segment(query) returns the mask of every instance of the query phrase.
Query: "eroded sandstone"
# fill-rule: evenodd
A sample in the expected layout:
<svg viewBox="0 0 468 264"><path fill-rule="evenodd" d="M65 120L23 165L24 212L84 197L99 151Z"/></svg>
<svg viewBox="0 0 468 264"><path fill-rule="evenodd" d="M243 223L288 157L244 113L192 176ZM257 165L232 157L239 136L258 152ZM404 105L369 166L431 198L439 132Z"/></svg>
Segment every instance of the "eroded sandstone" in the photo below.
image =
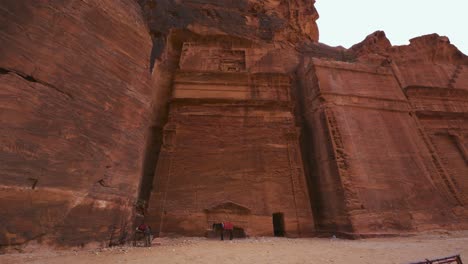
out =
<svg viewBox="0 0 468 264"><path fill-rule="evenodd" d="M139 6L132 1L123 0L119 1L62 1L58 2L30 1L2 1L0 11L0 40L1 131L0 170L0 206L2 213L0 220L0 245L20 245L31 240L74 246L96 241L108 244L113 232L115 239L127 232L133 221L133 209L141 175L141 167L146 128L150 115L151 78L149 68L151 41Z"/></svg>
<svg viewBox="0 0 468 264"><path fill-rule="evenodd" d="M337 234L350 237L409 234L432 229L466 229L468 221L468 141L468 58L446 39L435 34L412 39L408 46L392 46L383 32L376 32L349 49L318 44L317 14L313 0L268 1L152 0L89 1L70 1L59 2L5 1L1 4L0 54L1 120L0 207L4 213L0 219L0 246L22 245L30 241L48 242L59 245L78 246L97 241L107 245L128 240L133 226L144 219L157 235L206 235L213 222L231 221L248 235L275 235L274 217L282 217L284 235L294 237L321 234Z"/></svg>

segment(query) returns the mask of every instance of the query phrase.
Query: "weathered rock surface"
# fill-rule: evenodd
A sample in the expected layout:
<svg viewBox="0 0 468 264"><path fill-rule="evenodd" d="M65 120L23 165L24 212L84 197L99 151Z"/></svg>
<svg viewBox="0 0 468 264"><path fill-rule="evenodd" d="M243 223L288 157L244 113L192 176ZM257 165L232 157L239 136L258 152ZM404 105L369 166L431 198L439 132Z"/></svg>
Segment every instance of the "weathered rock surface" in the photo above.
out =
<svg viewBox="0 0 468 264"><path fill-rule="evenodd" d="M151 89L149 62L152 43L138 5L129 0L109 1L7 1L0 3L0 123L0 212L0 245L19 245L32 240L75 246L94 241L109 242L112 232L116 238L131 225L133 208L139 185L146 129L150 115Z"/></svg>
<svg viewBox="0 0 468 264"><path fill-rule="evenodd" d="M315 0L290 0L286 1L274 0L241 0L237 1L223 0L190 0L186 1L164 0L138 0L144 9L150 27L155 37L166 37L172 30L181 29L186 29L198 34L215 35L228 35L269 41L286 39L291 40L308 39L318 42L318 29L315 22L318 18L318 14L314 7Z"/></svg>
<svg viewBox="0 0 468 264"><path fill-rule="evenodd" d="M339 231L355 235L394 234L439 228L467 228L467 201L468 191L464 174L468 175L466 148L468 101L466 74L467 57L449 42L447 38L434 34L413 39L408 46L392 47L383 32L376 32L350 49L355 54L357 62L353 63L333 62L311 58L305 60L300 72L305 126L308 136L306 149L309 153L309 160L315 167L315 175L310 175L315 187L310 190L315 197L317 231L332 232ZM326 149L321 142L326 138L331 139L331 144Z"/></svg>
<svg viewBox="0 0 468 264"><path fill-rule="evenodd" d="M409 45L399 46L392 46L390 42L383 31L377 31L370 35L363 41L350 48L350 49L358 58L363 57L363 61L370 56L375 56L388 57L402 65L403 64L432 64L441 63L457 65L461 64L466 65L468 64L468 57L451 44L448 38L434 34L422 36L411 39Z"/></svg>
<svg viewBox="0 0 468 264"><path fill-rule="evenodd" d="M135 201L146 206L145 219L159 235L204 235L214 222L231 221L249 235L272 235L284 232L285 236L307 236L317 233L332 233L355 237L404 234L433 229L467 229L468 222L468 58L446 39L435 34L412 39L408 46L392 46L383 32L376 32L349 49L318 44L317 14L313 0L261 1L162 0L118 1L68 1L45 3L34 1L5 1L0 4L0 38L1 120L0 207L5 213L0 220L0 245L13 245L41 239L65 245L120 239L134 222Z"/></svg>
<svg viewBox="0 0 468 264"><path fill-rule="evenodd" d="M313 170L310 176L313 183L310 191L314 196L315 215L317 231L330 233L338 232L355 236L369 236L410 232L439 228L466 228L467 211L465 206L467 191L465 186L467 169L465 152L466 144L466 95L464 91L452 91L447 94L441 90L450 88L418 86L401 87L399 83L405 83L406 79L398 80L399 65L381 66L358 63L331 62L313 58L304 61L301 84L307 143L305 147L309 154L309 160ZM457 94L460 101L455 102L451 93ZM418 80L413 86L423 81Z"/></svg>
<svg viewBox="0 0 468 264"><path fill-rule="evenodd" d="M286 65L276 65L271 59L269 64L260 65L267 47L260 49L242 46L233 46L228 50L215 44L185 43L173 87L173 94L168 122L164 129L164 140L155 175L154 188L149 204L147 220L158 235L181 234L203 236L212 224L230 220L249 235L272 235L272 214L277 213L283 214L283 224L288 236L312 235L313 222L298 137L300 128L296 127L291 98L291 81L289 76L280 70Z"/></svg>
<svg viewBox="0 0 468 264"><path fill-rule="evenodd" d="M289 75L293 81L291 88L291 103L297 122L302 125L302 140L294 139L301 144L310 200L305 196L299 196L300 203L309 203L313 209L314 230L302 230L287 224L286 235L305 235L311 232L340 234L355 237L402 234L432 229L456 229L467 228L466 187L467 162L466 158L467 108L465 71L466 57L444 37L429 35L413 39L409 46L393 47L382 32L376 32L348 50L305 41L300 43L295 50L281 42L276 42L275 56L270 57L270 43L238 45L226 38L216 41L190 38L180 47L179 67L174 80L169 122L163 134L171 140L163 142L147 218L161 235L180 234L199 235L214 222L229 219L242 227L251 235L273 235L272 214L281 211L290 223L295 212L286 209L288 192L278 192L273 186L267 187L271 194L284 200L250 199L248 193L263 193L255 185L235 176L240 169L250 171L249 161L279 165L276 170L288 171L291 166L281 165L277 155L269 155L268 143L252 139L259 133L271 139L276 137L273 132L281 128L278 124L262 125L275 128L271 131L255 132L255 126L237 124L238 107L253 102L274 104L278 110L284 97L268 98L267 93L280 95L273 84L263 84L264 89L258 90L252 79L257 71L273 76ZM265 172L253 170L248 179L260 177L263 186L269 186L269 181L280 181L282 175L266 171L269 175L278 175L269 179L262 176ZM244 158L256 152L256 157L239 162L235 156L243 151ZM211 207L223 207L223 214L211 214ZM257 111L249 106L249 112L241 114L246 118ZM225 149L225 142L237 142L237 146ZM259 204L269 208L276 206L274 210L258 210ZM224 198L236 205L226 209ZM304 208L295 206L296 214L304 214ZM235 137L242 137L247 143L235 141ZM273 116L279 111L270 109L268 115ZM249 149L253 144L262 151Z"/></svg>

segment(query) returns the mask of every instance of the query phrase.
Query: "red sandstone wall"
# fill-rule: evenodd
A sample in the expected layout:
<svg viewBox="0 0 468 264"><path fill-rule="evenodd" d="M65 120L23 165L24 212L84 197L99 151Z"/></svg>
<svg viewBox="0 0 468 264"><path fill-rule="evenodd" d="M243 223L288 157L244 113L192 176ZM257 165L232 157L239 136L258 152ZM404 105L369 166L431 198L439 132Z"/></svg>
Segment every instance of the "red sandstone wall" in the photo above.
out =
<svg viewBox="0 0 468 264"><path fill-rule="evenodd" d="M468 163L466 147L468 132L468 78L467 57L460 52L445 38L434 34L413 39L410 45L401 47L392 53L395 62L392 67L417 117L419 128L431 153L432 158L442 182L437 186L445 186L447 194L455 200L457 206L454 213L466 223L467 215L468 190L466 180L468 173ZM410 52L414 53L419 48L419 56L401 56Z"/></svg>
<svg viewBox="0 0 468 264"><path fill-rule="evenodd" d="M109 242L115 225L114 239L119 236L121 228L130 227L133 207L136 197L140 180L144 138L149 117L150 101L150 84L149 59L151 48L151 41L140 13L140 7L130 0L107 1L7 1L0 4L0 78L0 212L0 245L17 245L33 240L76 246L93 241Z"/></svg>
<svg viewBox="0 0 468 264"><path fill-rule="evenodd" d="M466 169L466 95L462 88L443 93L444 88L429 88L434 87L448 87L458 80L450 81L454 73L463 76L463 67L450 65L409 64L404 66L380 66L355 63L330 62L315 59L306 60L300 71L302 78L303 111L308 139L309 158L312 169L309 176L313 182L312 195L318 232L348 232L357 235L395 234L438 228L466 228ZM448 132L441 133L441 126ZM417 91L410 86L421 87ZM407 86L400 87L400 83Z"/></svg>
<svg viewBox="0 0 468 264"><path fill-rule="evenodd" d="M213 221L231 220L250 235L272 235L271 213L284 212L287 236L309 236L313 231L348 234L354 236L396 234L439 228L452 229L467 228L468 176L468 93L468 58L446 39L435 34L412 39L408 46L392 46L383 32L376 32L349 50L318 44L317 13L311 0L267 1L202 0L198 1L139 0L146 20L133 0L67 1L56 2L7 0L0 3L0 94L0 144L0 245L20 245L32 240L77 246L93 241L118 240L133 221L133 209L141 180L140 199L149 199L147 220L159 234L202 235Z"/></svg>
<svg viewBox="0 0 468 264"><path fill-rule="evenodd" d="M232 221L236 227L243 228L248 236L273 235L272 213L284 213L286 236L305 236L313 233L313 222L300 153L298 134L292 109L290 94L291 85L289 76L279 73L264 73L248 74L249 69L261 69L252 50L240 47L228 49L206 44L185 43L180 62L180 70L175 77L169 119L164 131L164 140L153 185L154 189L149 204L147 220L159 235L177 234L203 236L214 222Z"/></svg>
<svg viewBox="0 0 468 264"><path fill-rule="evenodd" d="M275 41L286 41L296 42L304 40L318 41L319 33L315 22L319 17L314 5L315 0L271 0L267 1L251 0L205 0L187 1L165 0L137 0L143 6L148 23L155 39L161 40L170 34L171 30L178 29L186 29L194 33L206 36L234 36L249 39L261 40L266 42Z"/></svg>
<svg viewBox="0 0 468 264"><path fill-rule="evenodd" d="M293 236L310 234L313 228L309 202L303 176L296 131L293 122L293 117L289 111L271 107L228 104L174 104L171 108L171 116L165 131L165 141L159 161L154 185L156 189L150 201L149 215L154 227L164 235L175 233L189 235L203 236L214 221L232 221L235 225L244 229L248 235L273 235L272 214L278 212L285 213L286 234ZM227 202L232 202L245 208L249 213L244 216L231 211L222 216L211 216L207 210Z"/></svg>
<svg viewBox="0 0 468 264"><path fill-rule="evenodd" d="M437 162L441 166L440 173L445 181L449 182L449 191L454 197L460 205L466 205L468 201L468 185L466 177L468 174L468 159L466 148L467 144L468 128L467 116L468 108L468 84L462 80L467 73L466 66L440 65L435 65L431 66L427 65L425 71L431 71L435 73L442 68L451 69L451 71L446 78L439 78L435 80L415 69L401 75L402 82L407 85L405 90L411 104L417 115L429 145ZM402 67L398 67L401 71Z"/></svg>

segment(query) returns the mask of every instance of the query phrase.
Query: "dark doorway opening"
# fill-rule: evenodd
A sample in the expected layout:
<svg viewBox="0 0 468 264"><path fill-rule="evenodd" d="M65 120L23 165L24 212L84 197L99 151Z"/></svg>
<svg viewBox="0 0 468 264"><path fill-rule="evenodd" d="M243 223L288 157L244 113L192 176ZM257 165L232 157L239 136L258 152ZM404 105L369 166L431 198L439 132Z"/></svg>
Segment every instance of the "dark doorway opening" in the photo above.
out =
<svg viewBox="0 0 468 264"><path fill-rule="evenodd" d="M273 216L273 220L274 236L277 237L284 237L285 233L284 226L284 214L282 213L274 213Z"/></svg>

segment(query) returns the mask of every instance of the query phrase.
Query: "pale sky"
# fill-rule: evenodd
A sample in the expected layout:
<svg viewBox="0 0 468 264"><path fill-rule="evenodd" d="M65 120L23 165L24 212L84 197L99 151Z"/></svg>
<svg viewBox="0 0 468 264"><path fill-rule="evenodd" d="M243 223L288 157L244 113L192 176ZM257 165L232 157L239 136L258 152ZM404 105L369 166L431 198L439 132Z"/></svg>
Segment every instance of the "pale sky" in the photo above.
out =
<svg viewBox="0 0 468 264"><path fill-rule="evenodd" d="M378 30L383 30L393 45L402 45L409 44L409 39L422 35L436 33L442 36L447 36L458 49L468 55L468 0L349 0L316 0L316 7L320 16L318 23L320 34L320 42L333 46L343 46L347 48L362 41L366 36Z"/></svg>

